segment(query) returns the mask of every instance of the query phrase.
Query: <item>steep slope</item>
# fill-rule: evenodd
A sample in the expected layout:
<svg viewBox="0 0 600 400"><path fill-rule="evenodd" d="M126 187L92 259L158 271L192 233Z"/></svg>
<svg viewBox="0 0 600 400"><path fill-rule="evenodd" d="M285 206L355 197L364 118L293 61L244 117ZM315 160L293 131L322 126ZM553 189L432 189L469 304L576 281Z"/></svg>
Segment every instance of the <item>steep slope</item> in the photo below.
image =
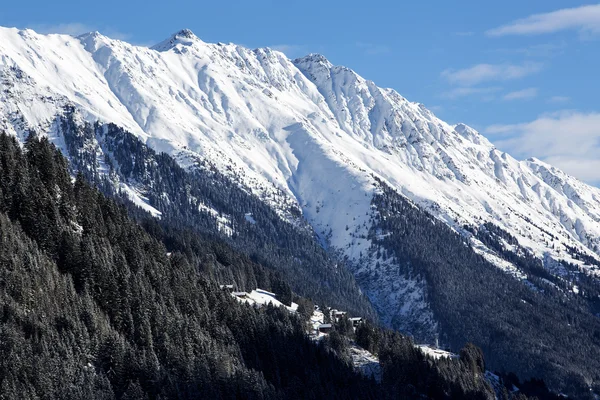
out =
<svg viewBox="0 0 600 400"><path fill-rule="evenodd" d="M455 226L466 224L479 225L480 220L493 221L514 234L522 246L531 248L539 257L548 252L557 257L559 252L553 252L544 242L547 231L558 236L559 243L581 242L589 250L597 250L600 227L598 218L600 191L537 161L520 162L496 149L489 141L472 129L464 125L450 126L438 119L422 105L410 103L392 90L379 88L347 68L333 66L321 56L310 56L294 61L298 67L314 81L333 112L340 127L358 140L367 150L357 154L372 171L437 216Z"/></svg>
<svg viewBox="0 0 600 400"><path fill-rule="evenodd" d="M280 53L266 49L250 50L237 45L206 44L185 29L151 49L134 46L93 33L78 38L56 35L42 36L28 30L1 29L3 126L21 134L29 127L47 131L64 104L75 104L85 119L109 121L128 129L154 148L175 155L186 165L200 158L211 159L220 169L238 171L245 183L258 193L273 191L273 184L301 204L305 215L319 233L329 237L330 243L355 258L367 245L344 227L361 230L372 192L372 174L381 177L417 203L455 227L492 220L516 236L521 244L541 256L548 253L559 258L562 242L589 254L597 249L600 232L598 223L600 191L535 161L520 162L494 148L484 137L465 125L449 126L421 105L409 102L392 90L379 88L347 68L334 66L317 54L291 62ZM558 250L548 249L546 231L556 236ZM340 212L340 203L348 209Z"/></svg>
<svg viewBox="0 0 600 400"><path fill-rule="evenodd" d="M207 162L194 169L186 170L180 167L174 159L164 153L158 154L130 133L113 124L82 124L77 111L71 108L57 122L57 129L49 138L64 145L63 151L69 158L73 169L98 186L109 196L124 197L176 229L184 228L204 236L216 237L246 254L254 260L284 275L294 291L321 303L369 318L377 318L368 300L362 293L350 272L340 266L341 260L328 254L315 239L312 231L300 217L300 211L292 205L284 211L290 220L280 218L272 208L218 171ZM233 276L223 281L236 284L239 290L256 287Z"/></svg>

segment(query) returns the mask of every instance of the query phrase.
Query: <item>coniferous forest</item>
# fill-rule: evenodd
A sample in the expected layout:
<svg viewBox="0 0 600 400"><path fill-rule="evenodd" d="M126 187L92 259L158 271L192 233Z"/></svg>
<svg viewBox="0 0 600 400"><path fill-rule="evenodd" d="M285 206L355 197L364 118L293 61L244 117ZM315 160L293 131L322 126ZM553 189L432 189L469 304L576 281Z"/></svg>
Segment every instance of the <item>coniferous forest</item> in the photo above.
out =
<svg viewBox="0 0 600 400"><path fill-rule="evenodd" d="M360 377L331 353L309 341L300 320L286 311L271 307L259 310L239 304L219 288L214 279L219 268L227 268L232 275L243 276L261 286L271 288L281 280L225 245L203 242L188 247L184 242L177 244L184 251L169 253L163 244L130 219L124 209L84 182L81 174L72 185L65 159L45 140L29 139L23 153L13 138L2 134L0 138L1 164L1 269L2 320L0 392L3 398L244 398L319 397L334 393L341 395L355 393L370 397L372 382ZM217 260L229 259L230 264L224 265Z"/></svg>
<svg viewBox="0 0 600 400"><path fill-rule="evenodd" d="M137 213L137 221L130 217L125 202L112 200L88 184L81 173L72 179L67 161L47 139L30 136L22 149L13 137L0 134L0 299L0 399L58 398L63 399L183 399L372 398L494 398L494 391L482 376L486 366L480 349L472 345L465 346L459 358L435 361L416 350L411 338L367 323L354 334L338 327L327 340L316 343L306 336L306 314L269 306L258 309L238 302L218 286L224 279L235 280L238 285L257 286L294 297L301 304L306 301L294 294L279 272L259 264L221 239L202 235ZM357 373L344 355L351 339L380 356L383 373L382 383Z"/></svg>
<svg viewBox="0 0 600 400"><path fill-rule="evenodd" d="M444 224L436 223L435 218L419 209L381 181L381 192L372 200L380 215L370 234L376 244L384 249L385 257L395 258L407 274L423 274L427 283L427 292L433 309L441 324L441 341L455 349L463 345L464 341L473 342L483 349L490 369L516 373L522 379L543 378L547 384L577 398L593 398L589 383L600 381L600 321L595 314L597 309L598 282L592 278L582 277L580 281L589 291L589 296L575 296L562 289L569 283L551 277L544 269L539 261L526 252L519 254L507 251L499 244L499 236L511 241L507 233L492 225L483 226L478 229L468 228L489 245L497 248L502 257L520 266L528 275L528 281L520 282L491 264L473 250L462 236ZM387 233L377 240L377 231Z"/></svg>

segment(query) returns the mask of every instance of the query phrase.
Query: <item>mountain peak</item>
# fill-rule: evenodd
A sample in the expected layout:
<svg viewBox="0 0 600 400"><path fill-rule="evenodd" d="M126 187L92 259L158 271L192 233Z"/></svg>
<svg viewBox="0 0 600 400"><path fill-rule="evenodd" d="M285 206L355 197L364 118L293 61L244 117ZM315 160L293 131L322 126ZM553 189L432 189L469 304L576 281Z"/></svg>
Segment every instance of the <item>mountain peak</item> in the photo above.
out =
<svg viewBox="0 0 600 400"><path fill-rule="evenodd" d="M111 40L97 31L87 32L76 37L84 46L88 51L95 51L104 44Z"/></svg>
<svg viewBox="0 0 600 400"><path fill-rule="evenodd" d="M100 32L96 31L92 31L80 35L75 37L82 41L92 40L104 37Z"/></svg>
<svg viewBox="0 0 600 400"><path fill-rule="evenodd" d="M184 28L173 35L171 36L178 37L193 39L197 39L197 37L190 29Z"/></svg>
<svg viewBox="0 0 600 400"><path fill-rule="evenodd" d="M293 64L307 76L314 81L321 79L329 79L330 76L334 67L332 63L323 55L315 53L312 53L303 57L293 60Z"/></svg>
<svg viewBox="0 0 600 400"><path fill-rule="evenodd" d="M294 64L305 64L303 65L312 64L317 64L325 66L330 69L333 65L326 57L321 54L316 53L312 53L294 60L293 61Z"/></svg>
<svg viewBox="0 0 600 400"><path fill-rule="evenodd" d="M201 41L191 30L186 28L187 29L182 29L177 32L173 34L167 39L151 47L151 49L159 51L167 51L173 48L179 44L186 45L188 46Z"/></svg>

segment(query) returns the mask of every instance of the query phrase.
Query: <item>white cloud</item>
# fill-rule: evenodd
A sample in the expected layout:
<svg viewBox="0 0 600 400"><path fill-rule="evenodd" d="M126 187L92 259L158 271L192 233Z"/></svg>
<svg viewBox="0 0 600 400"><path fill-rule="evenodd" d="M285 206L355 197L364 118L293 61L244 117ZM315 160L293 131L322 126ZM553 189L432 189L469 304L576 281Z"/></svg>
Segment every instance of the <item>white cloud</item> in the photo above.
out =
<svg viewBox="0 0 600 400"><path fill-rule="evenodd" d="M550 103L565 103L570 101L570 97L566 96L553 96L548 99L549 104Z"/></svg>
<svg viewBox="0 0 600 400"><path fill-rule="evenodd" d="M64 34L68 35L77 36L89 32L97 30L93 27L82 23L75 23L48 24L29 25L28 28L32 29L38 33L43 34Z"/></svg>
<svg viewBox="0 0 600 400"><path fill-rule="evenodd" d="M551 33L566 30L577 30L582 33L588 33L595 34L600 33L600 4L563 9L546 13L536 14L487 31L486 34L490 36L521 35L529 35Z"/></svg>
<svg viewBox="0 0 600 400"><path fill-rule="evenodd" d="M598 171L600 171L600 159L563 157L547 157L544 161L559 168L564 171L590 184L600 186L600 175Z"/></svg>
<svg viewBox="0 0 600 400"><path fill-rule="evenodd" d="M370 43L358 42L357 41L356 46L363 50L365 54L371 55L386 54L391 52L391 48L389 46L382 44L376 44Z"/></svg>
<svg viewBox="0 0 600 400"><path fill-rule="evenodd" d="M36 24L28 25L27 27L41 34L64 34L74 36L78 36L88 32L99 31L104 35L113 39L128 41L132 36L109 27L101 27L75 22L71 23L49 24Z"/></svg>
<svg viewBox="0 0 600 400"><path fill-rule="evenodd" d="M528 89L524 89L507 93L503 98L503 99L508 101L513 100L527 100L532 99L536 97L538 93L538 89L536 88L526 88Z"/></svg>
<svg viewBox="0 0 600 400"><path fill-rule="evenodd" d="M457 70L448 69L442 72L442 76L448 80L451 84L458 84L466 86L470 86L489 81L503 81L521 78L535 73L541 70L543 64L531 62L527 62L521 65L505 64L478 64L468 68Z"/></svg>
<svg viewBox="0 0 600 400"><path fill-rule="evenodd" d="M463 97L471 96L476 95L488 97L493 96L497 92L502 89L498 87L458 87L449 91L442 93L440 97L450 99L455 99Z"/></svg>
<svg viewBox="0 0 600 400"><path fill-rule="evenodd" d="M543 115L531 122L511 125L494 125L485 129L486 134L498 138L496 145L500 148L520 158L526 158L534 156L560 168L571 174L589 182L600 182L600 112L585 113L574 111L563 111L555 113Z"/></svg>

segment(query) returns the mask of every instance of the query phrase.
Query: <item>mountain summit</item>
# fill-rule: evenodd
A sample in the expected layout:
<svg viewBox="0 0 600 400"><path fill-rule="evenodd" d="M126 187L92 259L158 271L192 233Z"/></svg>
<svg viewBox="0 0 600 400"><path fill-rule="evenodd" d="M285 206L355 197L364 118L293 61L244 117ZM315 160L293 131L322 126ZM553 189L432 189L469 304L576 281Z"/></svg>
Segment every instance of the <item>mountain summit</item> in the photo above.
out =
<svg viewBox="0 0 600 400"><path fill-rule="evenodd" d="M189 45L202 41L189 29L182 29L172 35L167 39L151 47L151 49L159 51L167 51L179 44L184 45Z"/></svg>

